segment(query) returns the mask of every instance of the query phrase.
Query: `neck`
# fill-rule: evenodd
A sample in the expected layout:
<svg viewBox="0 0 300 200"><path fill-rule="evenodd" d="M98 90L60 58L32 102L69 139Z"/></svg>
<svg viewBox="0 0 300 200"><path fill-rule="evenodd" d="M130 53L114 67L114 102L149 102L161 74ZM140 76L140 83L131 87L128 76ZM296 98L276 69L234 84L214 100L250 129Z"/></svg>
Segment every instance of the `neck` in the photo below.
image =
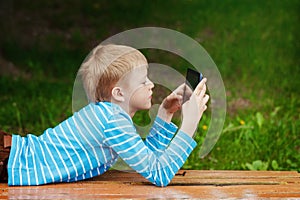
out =
<svg viewBox="0 0 300 200"><path fill-rule="evenodd" d="M131 109L129 108L128 103L124 102L114 101L112 100L111 102L120 106L131 118L135 115L136 111L137 110Z"/></svg>

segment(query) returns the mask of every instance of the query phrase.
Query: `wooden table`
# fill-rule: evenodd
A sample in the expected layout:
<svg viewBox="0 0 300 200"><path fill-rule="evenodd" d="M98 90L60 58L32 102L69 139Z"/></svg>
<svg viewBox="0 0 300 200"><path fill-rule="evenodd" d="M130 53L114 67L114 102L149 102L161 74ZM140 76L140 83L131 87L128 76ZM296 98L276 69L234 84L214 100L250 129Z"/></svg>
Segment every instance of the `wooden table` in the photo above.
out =
<svg viewBox="0 0 300 200"><path fill-rule="evenodd" d="M183 198L188 199L195 198L216 199L239 198L248 199L271 198L289 198L300 199L300 174L293 171L218 171L180 170L169 185L163 188L154 186L150 184L142 177L138 174L131 172L109 171L98 177L85 181L73 183L52 184L42 186L20 187L9 187L5 184L0 184L1 190L0 198L3 199L61 199L96 199L119 198L140 198L144 199L155 198L177 198L175 199Z"/></svg>

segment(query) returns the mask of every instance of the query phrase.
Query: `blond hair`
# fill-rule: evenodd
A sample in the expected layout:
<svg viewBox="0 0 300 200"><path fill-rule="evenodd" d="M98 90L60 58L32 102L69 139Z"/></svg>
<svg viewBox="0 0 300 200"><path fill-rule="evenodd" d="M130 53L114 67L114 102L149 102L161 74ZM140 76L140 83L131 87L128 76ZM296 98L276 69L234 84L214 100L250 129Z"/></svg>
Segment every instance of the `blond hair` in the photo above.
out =
<svg viewBox="0 0 300 200"><path fill-rule="evenodd" d="M120 80L120 78L135 67L141 66L147 64L147 60L142 53L132 47L120 45L109 44L107 45L99 45L93 49L82 64L78 72L82 79L84 88L87 96L90 102L109 101L111 97L111 92L116 83Z"/></svg>

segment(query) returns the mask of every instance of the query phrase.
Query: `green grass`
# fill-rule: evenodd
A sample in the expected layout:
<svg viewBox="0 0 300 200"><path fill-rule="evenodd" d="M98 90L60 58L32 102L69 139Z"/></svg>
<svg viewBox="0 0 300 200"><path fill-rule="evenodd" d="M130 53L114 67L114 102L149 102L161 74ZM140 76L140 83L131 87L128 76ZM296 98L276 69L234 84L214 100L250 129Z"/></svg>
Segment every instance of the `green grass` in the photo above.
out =
<svg viewBox="0 0 300 200"><path fill-rule="evenodd" d="M87 1L83 2L74 0L64 3L57 1L42 2L23 1L2 12L7 12L6 18L0 21L5 31L0 40L1 49L0 56L13 63L20 72L27 74L25 78L9 75L0 77L1 94L0 99L0 129L23 134L29 132L41 134L44 129L55 125L72 114L71 104L72 86L79 66L92 47L108 37L124 30L145 26L156 26L170 28L184 33L198 41L208 52L218 66L226 87L228 111L222 135L211 153L203 159L198 158L199 144L184 166L185 168L202 169L300 170L300 158L299 115L300 111L299 90L300 86L299 45L299 1L294 0L284 1L262 1L254 0L236 1L232 0L216 1L132 1ZM149 60L174 66L178 71L185 71L179 66L188 65L185 61L172 55L159 51L144 51ZM209 125L209 110L200 123L196 140L201 142L206 132L203 127ZM144 112L134 118L139 123L148 122ZM69 4L73 4L70 10Z"/></svg>

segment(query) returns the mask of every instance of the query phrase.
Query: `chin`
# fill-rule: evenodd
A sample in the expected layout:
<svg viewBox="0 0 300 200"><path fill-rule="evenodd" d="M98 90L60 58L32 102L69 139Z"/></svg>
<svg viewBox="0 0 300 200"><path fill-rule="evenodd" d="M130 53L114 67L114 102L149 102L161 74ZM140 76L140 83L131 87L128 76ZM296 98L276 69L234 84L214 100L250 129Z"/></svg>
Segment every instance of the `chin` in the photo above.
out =
<svg viewBox="0 0 300 200"><path fill-rule="evenodd" d="M151 107L151 105L146 108L148 111Z"/></svg>
<svg viewBox="0 0 300 200"><path fill-rule="evenodd" d="M145 104L145 108L144 106L143 110L149 110L151 108L152 104L150 102L149 104Z"/></svg>

